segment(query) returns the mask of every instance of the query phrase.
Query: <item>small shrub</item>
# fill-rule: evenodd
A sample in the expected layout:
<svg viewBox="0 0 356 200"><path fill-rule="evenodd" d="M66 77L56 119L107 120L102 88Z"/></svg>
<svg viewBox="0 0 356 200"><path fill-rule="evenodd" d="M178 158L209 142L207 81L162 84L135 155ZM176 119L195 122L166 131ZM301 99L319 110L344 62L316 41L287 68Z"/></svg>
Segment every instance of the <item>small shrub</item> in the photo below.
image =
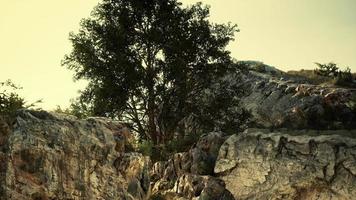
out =
<svg viewBox="0 0 356 200"><path fill-rule="evenodd" d="M6 116L13 116L16 111L17 110L22 108L26 105L24 99L19 96L16 92L18 90L22 89L21 87L17 86L9 80L8 80L4 82L0 82L0 114Z"/></svg>
<svg viewBox="0 0 356 200"><path fill-rule="evenodd" d="M331 63L325 64L315 63L318 65L318 69L315 69L315 73L321 76L332 78L333 80L334 85L336 85L346 87L356 87L354 80L353 74L351 72L350 68L347 67L344 71L340 70L335 63Z"/></svg>
<svg viewBox="0 0 356 200"><path fill-rule="evenodd" d="M152 152L153 152L154 145L152 141L144 140L138 144L137 148L140 153L141 153L145 156L152 156Z"/></svg>
<svg viewBox="0 0 356 200"><path fill-rule="evenodd" d="M353 81L354 81L352 74L351 73L351 72L350 68L345 68L347 69L343 71L339 71L339 72L335 80L335 85L350 87L356 86L355 85Z"/></svg>
<svg viewBox="0 0 356 200"><path fill-rule="evenodd" d="M175 138L168 142L166 146L165 147L165 151L166 153L171 155L175 153L184 152L188 151L191 147L194 144L198 141L201 135L202 134L188 134L182 138Z"/></svg>
<svg viewBox="0 0 356 200"><path fill-rule="evenodd" d="M335 63L330 62L330 63L326 64L314 63L319 67L314 71L319 75L329 77L336 77L338 75L339 71L339 69Z"/></svg>

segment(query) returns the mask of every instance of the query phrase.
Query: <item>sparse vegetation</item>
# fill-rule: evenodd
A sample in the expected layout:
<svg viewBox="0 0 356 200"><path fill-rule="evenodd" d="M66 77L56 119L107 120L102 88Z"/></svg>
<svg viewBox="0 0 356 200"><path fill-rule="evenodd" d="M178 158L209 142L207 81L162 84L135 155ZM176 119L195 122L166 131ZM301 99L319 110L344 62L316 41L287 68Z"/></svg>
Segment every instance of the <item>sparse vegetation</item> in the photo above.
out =
<svg viewBox="0 0 356 200"><path fill-rule="evenodd" d="M4 82L0 82L0 89L1 87L0 96L0 114L8 116L12 116L15 112L17 110L25 107L25 102L24 98L20 97L17 93L18 90L22 89L22 88L14 84L11 80L8 80Z"/></svg>
<svg viewBox="0 0 356 200"><path fill-rule="evenodd" d="M333 80L329 77L322 76L316 73L315 70L307 70L303 69L299 71L289 71L286 73L295 79L299 80L300 82L304 82L317 85L328 83L331 83L332 81Z"/></svg>
<svg viewBox="0 0 356 200"><path fill-rule="evenodd" d="M336 64L331 62L331 63L324 64L316 63L316 64L318 68L314 70L303 70L303 69L299 71L288 71L287 74L293 77L298 79L303 82L304 81L309 83L318 85L322 84L326 84L345 87L356 87L356 82L355 84L356 76L356 75L351 73L350 67L349 69L347 66L345 70L341 70Z"/></svg>
<svg viewBox="0 0 356 200"><path fill-rule="evenodd" d="M37 104L41 102L41 100L39 100L33 103L29 104L25 101L25 99L18 94L18 91L22 89L23 88L15 84L10 80L6 80L8 81L0 82L0 115L7 120L9 120L14 117L15 114L17 110L24 108L34 108Z"/></svg>

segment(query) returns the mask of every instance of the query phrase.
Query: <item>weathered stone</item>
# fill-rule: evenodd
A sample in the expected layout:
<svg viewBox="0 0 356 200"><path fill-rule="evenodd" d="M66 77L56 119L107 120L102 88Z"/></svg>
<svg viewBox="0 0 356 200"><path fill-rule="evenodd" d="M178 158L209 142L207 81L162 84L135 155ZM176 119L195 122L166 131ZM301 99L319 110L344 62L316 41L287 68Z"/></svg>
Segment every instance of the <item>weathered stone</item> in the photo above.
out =
<svg viewBox="0 0 356 200"><path fill-rule="evenodd" d="M149 160L138 153L124 153L124 147L128 139L127 130L119 123L101 118L93 118L85 120L78 120L73 117L39 111L24 111L18 113L12 132L8 134L5 142L7 149L0 154L1 166L2 199L121 199L145 199L149 190L149 183L148 170Z"/></svg>
<svg viewBox="0 0 356 200"><path fill-rule="evenodd" d="M161 161L154 164L151 170L151 176L153 181L152 186L152 194L160 196L163 199L177 199L181 198L192 199L200 199L204 200L223 199L229 200L232 196L225 188L224 182L207 175L213 175L215 163L221 145L225 140L224 134L220 132L213 132L202 136L199 140L188 152L178 153L172 156L172 158L167 161Z"/></svg>
<svg viewBox="0 0 356 200"><path fill-rule="evenodd" d="M300 83L282 72L276 74L260 73L253 71L249 71L239 78L244 82L245 90L249 93L241 97L242 106L251 112L254 126L258 127L269 128L314 129L343 129L356 128L356 110L354 106L355 102L356 90L315 85L310 84Z"/></svg>
<svg viewBox="0 0 356 200"><path fill-rule="evenodd" d="M215 171L221 179L225 181L226 187L233 194L236 199L349 199L353 199L356 194L355 156L356 152L356 132L344 130L332 131L292 131L284 130L271 132L266 130L250 129L243 133L236 135L232 135L221 147L215 167Z"/></svg>

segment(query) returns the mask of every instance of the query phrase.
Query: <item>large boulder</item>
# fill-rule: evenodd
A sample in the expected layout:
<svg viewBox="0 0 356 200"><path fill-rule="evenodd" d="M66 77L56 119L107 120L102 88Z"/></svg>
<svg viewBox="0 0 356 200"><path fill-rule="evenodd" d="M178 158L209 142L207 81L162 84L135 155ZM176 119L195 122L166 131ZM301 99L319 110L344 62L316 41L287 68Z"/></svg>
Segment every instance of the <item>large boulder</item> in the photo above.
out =
<svg viewBox="0 0 356 200"><path fill-rule="evenodd" d="M130 137L127 129L119 123L102 118L92 118L85 120L79 120L74 117L40 111L32 111L24 110L19 112L11 131L6 134L1 133L0 176L1 189L0 194L1 199L90 199L145 199L149 190L149 179L148 175L149 159L139 154L125 152L125 147ZM8 129L3 124L1 130Z"/></svg>
<svg viewBox="0 0 356 200"><path fill-rule="evenodd" d="M214 171L226 184L226 188L234 195L235 199L299 199L312 200L321 199L325 200L338 199L355 199L356 193L356 131L339 130L337 131L290 131L284 130L271 132L267 130L251 129L243 133L230 136L221 147Z"/></svg>

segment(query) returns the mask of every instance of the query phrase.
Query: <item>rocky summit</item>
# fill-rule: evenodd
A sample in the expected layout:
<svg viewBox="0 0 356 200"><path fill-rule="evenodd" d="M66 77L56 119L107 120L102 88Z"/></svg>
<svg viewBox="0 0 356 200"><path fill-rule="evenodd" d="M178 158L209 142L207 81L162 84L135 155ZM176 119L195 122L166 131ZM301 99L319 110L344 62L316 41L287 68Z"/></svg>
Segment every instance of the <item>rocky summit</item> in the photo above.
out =
<svg viewBox="0 0 356 200"><path fill-rule="evenodd" d="M136 151L133 143L134 138L127 127L122 123L104 118L78 119L72 116L44 111L19 110L10 124L8 120L0 120L0 200L60 200L64 199L81 200L93 199L112 200L247 200L255 199L260 200L351 200L356 198L356 139L355 90L349 89L300 83L286 74L273 68L267 68L264 73L251 70L239 74L239 81L233 80L234 75L224 77L246 88L246 93L242 98L242 106L252 114L246 130L228 134L217 131L204 134L187 151L176 153L161 161L154 161Z"/></svg>

